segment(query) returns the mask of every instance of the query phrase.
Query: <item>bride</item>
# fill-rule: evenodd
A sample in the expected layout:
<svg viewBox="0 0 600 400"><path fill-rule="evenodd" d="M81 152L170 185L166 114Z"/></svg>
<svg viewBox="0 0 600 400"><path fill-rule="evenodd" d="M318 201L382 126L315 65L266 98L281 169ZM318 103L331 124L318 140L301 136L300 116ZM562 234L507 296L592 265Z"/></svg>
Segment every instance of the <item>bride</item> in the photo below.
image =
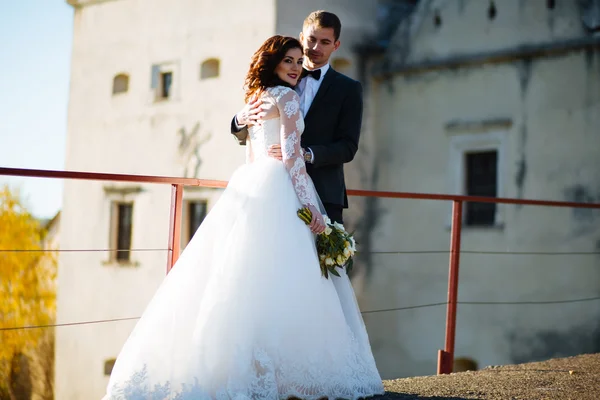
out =
<svg viewBox="0 0 600 400"><path fill-rule="evenodd" d="M250 127L246 164L235 171L227 187L155 294L121 351L114 367L104 399L286 399L290 398L313 399L355 399L383 393L383 386L372 355L365 327L348 277L342 271L342 278L321 276L313 235L325 229L320 202L305 168L300 146L300 136L304 128L298 96L292 88L299 80L302 70L302 45L292 37L275 36L268 39L254 55L246 80L246 100L259 96L267 108L264 123ZM313 220L308 228L295 213L303 205L313 210ZM271 144L281 144L284 162L269 157L267 151Z"/></svg>

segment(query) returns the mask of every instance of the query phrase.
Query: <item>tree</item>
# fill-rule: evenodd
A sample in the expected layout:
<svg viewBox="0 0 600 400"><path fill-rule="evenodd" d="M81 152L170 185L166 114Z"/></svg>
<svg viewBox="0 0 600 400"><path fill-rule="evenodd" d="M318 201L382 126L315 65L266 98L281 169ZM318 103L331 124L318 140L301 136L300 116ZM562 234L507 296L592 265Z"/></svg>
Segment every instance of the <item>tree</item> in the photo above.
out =
<svg viewBox="0 0 600 400"><path fill-rule="evenodd" d="M38 221L24 207L18 195L13 194L6 185L0 189L0 328L10 328L53 324L55 317L56 304L55 285L57 266L54 252L43 252L45 230ZM21 397L15 391L31 392L32 378L28 372L30 357L39 357L40 346L52 339L53 332L47 328L0 330L0 400L7 395L9 399Z"/></svg>

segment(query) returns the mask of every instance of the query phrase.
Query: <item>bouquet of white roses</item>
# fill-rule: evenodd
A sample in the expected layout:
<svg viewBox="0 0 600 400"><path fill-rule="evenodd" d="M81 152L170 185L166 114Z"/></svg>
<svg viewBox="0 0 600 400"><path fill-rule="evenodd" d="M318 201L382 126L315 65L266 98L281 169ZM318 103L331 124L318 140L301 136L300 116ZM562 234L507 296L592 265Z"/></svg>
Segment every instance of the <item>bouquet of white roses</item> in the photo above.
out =
<svg viewBox="0 0 600 400"><path fill-rule="evenodd" d="M324 232L317 235L316 243L320 266L322 274L325 278L329 278L329 273L339 277L340 276L336 269L345 267L348 274L353 266L353 259L356 249L356 243L353 234L347 232L342 224L336 222L332 223L328 217L324 216L326 224L326 228ZM297 215L308 225L312 220L312 212L307 208L302 208L297 211Z"/></svg>

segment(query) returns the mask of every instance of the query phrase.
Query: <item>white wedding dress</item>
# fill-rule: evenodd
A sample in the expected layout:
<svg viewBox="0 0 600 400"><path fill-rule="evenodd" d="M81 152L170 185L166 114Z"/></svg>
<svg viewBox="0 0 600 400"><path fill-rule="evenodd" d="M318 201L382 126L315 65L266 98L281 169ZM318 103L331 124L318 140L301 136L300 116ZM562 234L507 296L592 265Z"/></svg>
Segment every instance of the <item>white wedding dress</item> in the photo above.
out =
<svg viewBox="0 0 600 400"><path fill-rule="evenodd" d="M120 353L111 375L105 399L179 399L285 399L291 397L306 399L331 398L355 399L383 393L383 386L373 358L364 324L348 276L324 278L321 275L312 233L295 213L303 205L319 203L301 156L300 136L304 128L297 94L285 86L270 88L262 97L271 107L271 117L262 126L250 128L247 163L236 170L223 194L203 222L173 268L159 288ZM268 157L267 146L277 143L282 144L284 163Z"/></svg>

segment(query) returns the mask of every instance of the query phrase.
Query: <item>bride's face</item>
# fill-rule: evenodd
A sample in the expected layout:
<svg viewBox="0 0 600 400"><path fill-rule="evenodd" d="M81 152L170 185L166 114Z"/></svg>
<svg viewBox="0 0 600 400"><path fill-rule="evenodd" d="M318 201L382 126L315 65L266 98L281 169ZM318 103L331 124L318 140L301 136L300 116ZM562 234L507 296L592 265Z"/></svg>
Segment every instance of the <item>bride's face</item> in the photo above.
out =
<svg viewBox="0 0 600 400"><path fill-rule="evenodd" d="M282 80L288 83L293 86L296 85L300 77L302 71L303 57L302 50L297 48L289 49L286 54L282 60L275 69L275 74Z"/></svg>

